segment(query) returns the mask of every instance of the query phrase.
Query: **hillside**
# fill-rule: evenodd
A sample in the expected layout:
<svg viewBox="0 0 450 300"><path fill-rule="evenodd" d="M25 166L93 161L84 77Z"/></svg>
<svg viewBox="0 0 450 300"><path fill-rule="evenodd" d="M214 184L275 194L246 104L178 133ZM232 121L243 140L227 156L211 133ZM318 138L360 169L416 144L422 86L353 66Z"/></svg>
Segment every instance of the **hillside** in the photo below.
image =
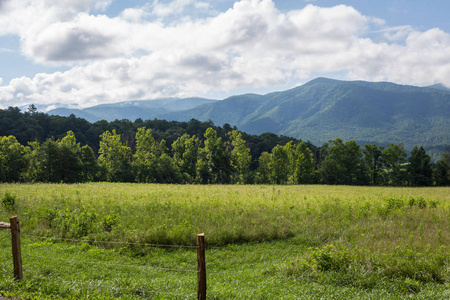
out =
<svg viewBox="0 0 450 300"><path fill-rule="evenodd" d="M133 102L132 106L113 104L93 107L82 111L82 113L96 113L96 116L108 116L108 120L126 118L132 120L138 117L144 119L154 118L181 121L187 121L193 118L203 121L211 120L216 124L221 125L227 123L251 134L259 134L269 132L308 140L314 144L319 145L332 139L354 140L361 144L374 142L380 145L391 143L404 143L406 148L410 149L417 145L422 145L430 152L440 152L450 144L450 90L441 85L426 87L420 87L401 85L386 82L342 81L323 78L318 78L301 86L285 91L261 95L249 94L230 97L221 101L205 100L203 104L191 101L191 106L168 108L168 104L150 106L149 101L147 108L143 107L144 103ZM84 117L80 112L72 111L76 116ZM181 98L178 104L190 101Z"/></svg>
<svg viewBox="0 0 450 300"><path fill-rule="evenodd" d="M117 119L128 119L133 121L139 118L146 120L153 119L161 114L171 112L190 109L203 104L216 102L218 100L213 100L201 98L187 98L183 99L173 98L168 98L166 99L135 101L130 101L108 104L99 105L83 109L76 109L60 108L49 111L48 113L52 115L69 116L73 114L78 117L83 118L91 122L95 122L103 119L109 121L113 121Z"/></svg>

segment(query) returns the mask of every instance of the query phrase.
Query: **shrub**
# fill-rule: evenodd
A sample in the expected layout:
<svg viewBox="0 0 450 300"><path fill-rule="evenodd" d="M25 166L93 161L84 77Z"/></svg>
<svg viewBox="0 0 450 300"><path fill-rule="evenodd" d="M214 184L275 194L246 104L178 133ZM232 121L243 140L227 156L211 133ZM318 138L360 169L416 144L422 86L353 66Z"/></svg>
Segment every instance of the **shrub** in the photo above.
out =
<svg viewBox="0 0 450 300"><path fill-rule="evenodd" d="M9 212L11 212L15 210L16 206L16 196L11 194L8 192L6 192L2 200L2 207L5 209Z"/></svg>

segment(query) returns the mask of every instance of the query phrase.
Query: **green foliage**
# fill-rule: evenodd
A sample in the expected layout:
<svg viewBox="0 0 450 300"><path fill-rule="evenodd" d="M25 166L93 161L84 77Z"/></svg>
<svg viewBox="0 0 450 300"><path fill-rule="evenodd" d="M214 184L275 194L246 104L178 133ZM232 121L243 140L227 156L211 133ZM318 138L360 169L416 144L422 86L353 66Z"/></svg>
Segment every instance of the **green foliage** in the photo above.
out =
<svg viewBox="0 0 450 300"><path fill-rule="evenodd" d="M16 201L17 197L14 195L6 191L2 199L1 205L7 212L11 212L15 211L16 207Z"/></svg>
<svg viewBox="0 0 450 300"><path fill-rule="evenodd" d="M250 182L250 171L249 167L252 159L250 153L250 149L246 145L246 141L242 137L242 133L237 131L238 130L234 130L228 133L231 141L231 160L230 162L233 169L232 182L235 183L245 184Z"/></svg>
<svg viewBox="0 0 450 300"><path fill-rule="evenodd" d="M433 172L430 160L431 160L430 156L426 154L425 149L421 146L419 149L417 146L411 151L411 155L409 158L409 163L407 167L409 175L411 178L411 185L416 186L430 186L432 183L432 176Z"/></svg>
<svg viewBox="0 0 450 300"><path fill-rule="evenodd" d="M199 139L193 136L191 137L185 133L175 141L172 145L173 156L174 162L179 169L182 174L184 178L183 182L191 183L196 176L196 169L195 167L198 155Z"/></svg>
<svg viewBox="0 0 450 300"><path fill-rule="evenodd" d="M199 164L198 168L201 173L206 172L208 173L207 179L207 183L230 183L230 159L226 150L224 143L222 142L222 138L217 136L217 132L212 128L208 128L204 135L205 139L204 144L204 148L202 148L201 152L204 156L204 161L206 165L206 169L200 169L205 165Z"/></svg>
<svg viewBox="0 0 450 300"><path fill-rule="evenodd" d="M309 184L314 183L360 185L368 184L375 185L447 185L450 181L449 162L444 159L437 163L433 176L429 156L422 147L414 149L408 163L403 144L389 144L386 148L373 145L365 145L364 150L353 140L347 141L336 139L319 148L307 143L269 133L253 136L238 131L227 124L222 127L214 127L212 123L193 120L188 122L146 121L138 120L134 123L127 120L110 122L100 121L81 135L83 140L89 135L99 141L94 147L78 144L75 132L67 131L65 135L59 134L59 138L49 137L42 143L36 140L23 147L14 136L2 137L0 141L0 182L39 182L68 183L97 181L159 183L247 184L253 182L265 184ZM31 111L25 114L30 120L37 118L49 121L46 115ZM20 115L20 110L8 109L7 114ZM69 121L74 124L79 124L76 118L70 116ZM62 123L61 117L48 122ZM204 140L200 139L200 129L203 135ZM191 136L185 131L197 133ZM96 148L99 154L96 158Z"/></svg>
<svg viewBox="0 0 450 300"><path fill-rule="evenodd" d="M132 155L131 148L122 144L121 137L114 129L112 132L107 131L102 134L100 143L98 163L100 168L103 170L106 180L112 182L123 181L127 182L132 181L131 166L131 161Z"/></svg>
<svg viewBox="0 0 450 300"><path fill-rule="evenodd" d="M359 145L354 141L348 141L344 143L341 139L330 141L331 145L325 147L327 154L321 166L321 174L324 182L328 184L335 184L358 185L365 184L367 181L365 169L365 166L362 159L362 151Z"/></svg>
<svg viewBox="0 0 450 300"><path fill-rule="evenodd" d="M383 153L384 147L382 146L378 147L374 144L366 144L363 150L364 155L364 159L367 166L371 184L375 185L379 185L381 182L381 172L383 165Z"/></svg>
<svg viewBox="0 0 450 300"><path fill-rule="evenodd" d="M302 141L300 141L295 148L293 159L294 170L293 179L294 184L309 184L313 183L314 177L314 160L313 155L311 151L308 147L307 144Z"/></svg>
<svg viewBox="0 0 450 300"><path fill-rule="evenodd" d="M270 157L270 161L269 165L270 171L270 183L279 184L287 184L289 177L291 168L290 159L291 144L289 143L284 146L278 145L273 148Z"/></svg>
<svg viewBox="0 0 450 300"><path fill-rule="evenodd" d="M407 175L405 165L407 155L402 144L394 145L396 144L388 144L387 148L383 149L383 157L387 171L385 180L386 184L393 185L403 185L406 183L406 179Z"/></svg>
<svg viewBox="0 0 450 300"><path fill-rule="evenodd" d="M8 182L19 182L22 180L21 175L24 171L26 167L27 163L25 157L25 147L18 142L14 136L4 136L0 138L0 157L1 167L3 170L5 178Z"/></svg>

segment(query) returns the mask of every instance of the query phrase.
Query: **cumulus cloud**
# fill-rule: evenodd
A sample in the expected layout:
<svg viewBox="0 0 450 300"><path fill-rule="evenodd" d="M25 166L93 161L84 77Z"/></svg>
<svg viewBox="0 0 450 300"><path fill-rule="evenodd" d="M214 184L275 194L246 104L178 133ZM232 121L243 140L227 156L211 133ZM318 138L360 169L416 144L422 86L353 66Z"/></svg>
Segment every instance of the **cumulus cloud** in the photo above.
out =
<svg viewBox="0 0 450 300"><path fill-rule="evenodd" d="M421 32L408 27L385 28L385 23L381 20L365 16L350 6L342 5L324 8L310 4L299 10L280 12L271 0L243 0L235 3L229 10L208 17L186 18L173 22L164 22L164 18L181 14L189 8L213 9L208 2L192 0L176 0L163 3L157 1L139 8L129 8L114 18L101 14L92 15L91 11L104 9L111 2L90 0L40 1L15 0L3 3L0 13L0 34L20 34L23 54L37 63L70 66L69 71L12 79L8 86L0 86L0 101L3 106L14 105L64 103L76 103L81 107L107 102L174 96L210 96L217 92L229 92L246 87L263 88L307 79L313 74L345 71L350 79L375 80L387 80L402 83L424 85L439 82L450 85L450 35L438 29ZM377 39L368 38L368 33L377 35Z"/></svg>

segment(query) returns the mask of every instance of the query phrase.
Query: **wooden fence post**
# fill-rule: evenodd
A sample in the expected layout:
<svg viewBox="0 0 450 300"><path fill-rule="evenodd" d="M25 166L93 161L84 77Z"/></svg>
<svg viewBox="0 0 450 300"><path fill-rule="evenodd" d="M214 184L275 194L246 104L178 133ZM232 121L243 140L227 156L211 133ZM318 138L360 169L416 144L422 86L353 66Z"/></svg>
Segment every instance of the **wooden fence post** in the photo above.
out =
<svg viewBox="0 0 450 300"><path fill-rule="evenodd" d="M197 235L197 261L198 283L198 288L197 299L202 300L206 300L206 271L205 248L205 238L204 233L202 233Z"/></svg>
<svg viewBox="0 0 450 300"><path fill-rule="evenodd" d="M15 216L10 218L10 225L12 240L12 252L13 256L14 274L14 279L16 280L20 280L23 278L22 265L21 249L20 242L20 232L19 221L17 216Z"/></svg>

